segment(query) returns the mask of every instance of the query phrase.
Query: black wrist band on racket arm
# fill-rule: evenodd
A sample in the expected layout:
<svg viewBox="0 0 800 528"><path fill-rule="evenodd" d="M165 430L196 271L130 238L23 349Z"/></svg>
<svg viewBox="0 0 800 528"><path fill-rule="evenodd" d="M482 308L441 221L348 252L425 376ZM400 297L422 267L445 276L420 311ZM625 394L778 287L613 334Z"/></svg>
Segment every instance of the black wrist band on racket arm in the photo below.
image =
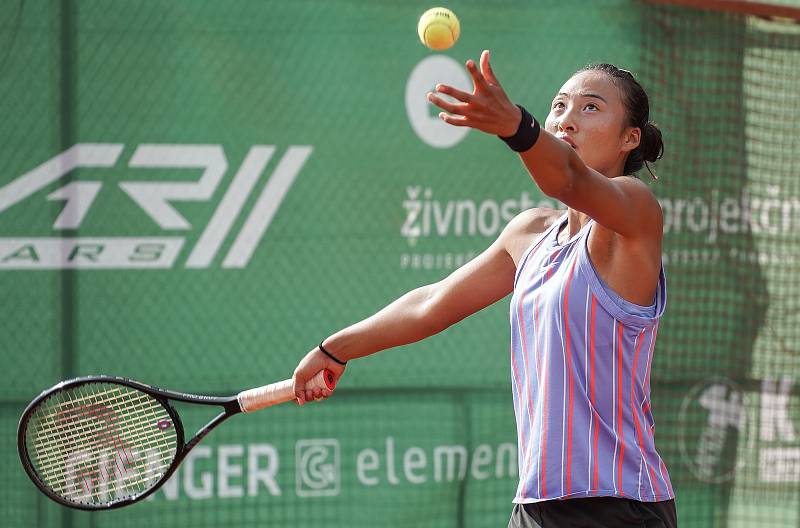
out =
<svg viewBox="0 0 800 528"><path fill-rule="evenodd" d="M521 110L521 120L518 128L514 135L505 137L497 136L504 142L514 151L519 153L527 151L534 146L540 134L540 124L525 108L520 105L515 105Z"/></svg>
<svg viewBox="0 0 800 528"><path fill-rule="evenodd" d="M334 356L323 347L323 343L321 342L318 347L322 352L338 364L343 366L347 364L346 360L344 362L340 360Z"/></svg>

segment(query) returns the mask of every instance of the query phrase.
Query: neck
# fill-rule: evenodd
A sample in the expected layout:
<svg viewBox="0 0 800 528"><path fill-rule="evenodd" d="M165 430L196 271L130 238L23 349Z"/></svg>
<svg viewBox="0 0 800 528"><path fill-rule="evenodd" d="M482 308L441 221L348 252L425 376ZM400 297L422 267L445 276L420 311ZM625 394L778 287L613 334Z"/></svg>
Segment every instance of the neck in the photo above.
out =
<svg viewBox="0 0 800 528"><path fill-rule="evenodd" d="M567 226L568 236L570 238L576 234L590 219L588 215L575 209L569 208L568 211L568 222Z"/></svg>
<svg viewBox="0 0 800 528"><path fill-rule="evenodd" d="M624 167L626 163L629 153L621 154L610 166L598 167L591 167L595 170L608 178L612 178L622 176L624 172Z"/></svg>

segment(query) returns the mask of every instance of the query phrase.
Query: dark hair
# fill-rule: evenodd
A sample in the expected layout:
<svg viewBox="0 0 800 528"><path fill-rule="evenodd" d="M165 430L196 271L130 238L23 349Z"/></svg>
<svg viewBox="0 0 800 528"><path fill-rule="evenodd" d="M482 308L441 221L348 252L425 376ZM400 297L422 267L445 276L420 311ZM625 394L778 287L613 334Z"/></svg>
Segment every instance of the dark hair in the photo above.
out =
<svg viewBox="0 0 800 528"><path fill-rule="evenodd" d="M648 164L656 161L663 156L664 148L661 132L655 123L649 121L649 100L647 94L631 72L607 63L589 64L576 73L587 71L601 71L610 76L623 95L622 99L628 115L628 126L638 127L641 131L640 145L629 153L623 171L626 175L633 174L646 166L652 177L658 179Z"/></svg>

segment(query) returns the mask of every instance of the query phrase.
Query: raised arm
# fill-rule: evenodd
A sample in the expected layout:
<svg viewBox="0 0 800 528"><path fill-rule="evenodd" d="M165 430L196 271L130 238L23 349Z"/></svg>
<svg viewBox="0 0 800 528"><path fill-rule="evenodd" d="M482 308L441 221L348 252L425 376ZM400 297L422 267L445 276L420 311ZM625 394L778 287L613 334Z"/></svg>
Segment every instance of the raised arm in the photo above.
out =
<svg viewBox="0 0 800 528"><path fill-rule="evenodd" d="M575 150L576 145L569 138L569 121L574 112L590 111L601 117L604 112L619 111L607 107L611 98L595 97L582 91L578 95L564 94L560 95L587 99L563 103L564 111L554 104L554 110L550 115L558 117L544 125L534 146L520 154L522 162L541 191L574 209L587 214L602 226L629 238L657 235L661 228L661 211L657 201L647 186L635 178L626 176L610 178L589 166ZM480 61L480 68L470 59L466 65L474 84L473 94L445 85L437 85L437 91L451 96L460 102L452 103L435 94L429 94L428 99L445 111L439 115L443 120L455 126L465 126L503 137L513 136L521 122L521 110L510 101L492 70L488 51L483 51ZM621 150L633 150L639 143L641 130L631 126L630 136L621 138ZM598 145L582 145L584 157L593 155Z"/></svg>
<svg viewBox="0 0 800 528"><path fill-rule="evenodd" d="M661 209L656 198L647 186L635 177L625 176L609 178L589 167L568 144L543 129L534 148L520 154L520 158L531 176L543 192L572 208L587 214L601 225L627 238L638 238L659 233L662 228Z"/></svg>

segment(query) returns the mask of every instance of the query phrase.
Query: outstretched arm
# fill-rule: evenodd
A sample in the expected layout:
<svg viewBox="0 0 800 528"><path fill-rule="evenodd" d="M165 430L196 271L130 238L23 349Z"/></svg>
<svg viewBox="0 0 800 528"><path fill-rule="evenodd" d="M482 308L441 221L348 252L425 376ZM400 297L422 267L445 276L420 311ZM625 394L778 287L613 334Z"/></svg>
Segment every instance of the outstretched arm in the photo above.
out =
<svg viewBox="0 0 800 528"><path fill-rule="evenodd" d="M519 155L530 175L544 194L557 199L571 208L585 213L605 227L621 235L633 238L661 233L661 212L656 198L645 184L632 177L609 178L586 165L580 157L568 144L542 128L535 146ZM492 70L488 51L483 51L480 61L480 69L471 59L465 64L474 84L473 93L468 93L446 85L436 85L437 92L452 96L460 102L452 103L433 93L428 95L428 100L444 110L439 117L453 126L465 126L503 137L513 136L521 122L521 111L509 99Z"/></svg>
<svg viewBox="0 0 800 528"><path fill-rule="evenodd" d="M407 293L373 315L335 333L323 342L325 349L339 360L344 361L366 356L382 350L415 342L440 332L461 320L501 299L512 292L516 267L509 250L514 250L519 244L520 232L525 226L526 217L520 215L507 225L496 241L480 255L438 282L420 287ZM322 369L327 368L333 371L337 378L343 373L344 367L332 360L315 347L301 361L294 373L295 394L299 403L329 396L326 389L306 390L304 384Z"/></svg>

